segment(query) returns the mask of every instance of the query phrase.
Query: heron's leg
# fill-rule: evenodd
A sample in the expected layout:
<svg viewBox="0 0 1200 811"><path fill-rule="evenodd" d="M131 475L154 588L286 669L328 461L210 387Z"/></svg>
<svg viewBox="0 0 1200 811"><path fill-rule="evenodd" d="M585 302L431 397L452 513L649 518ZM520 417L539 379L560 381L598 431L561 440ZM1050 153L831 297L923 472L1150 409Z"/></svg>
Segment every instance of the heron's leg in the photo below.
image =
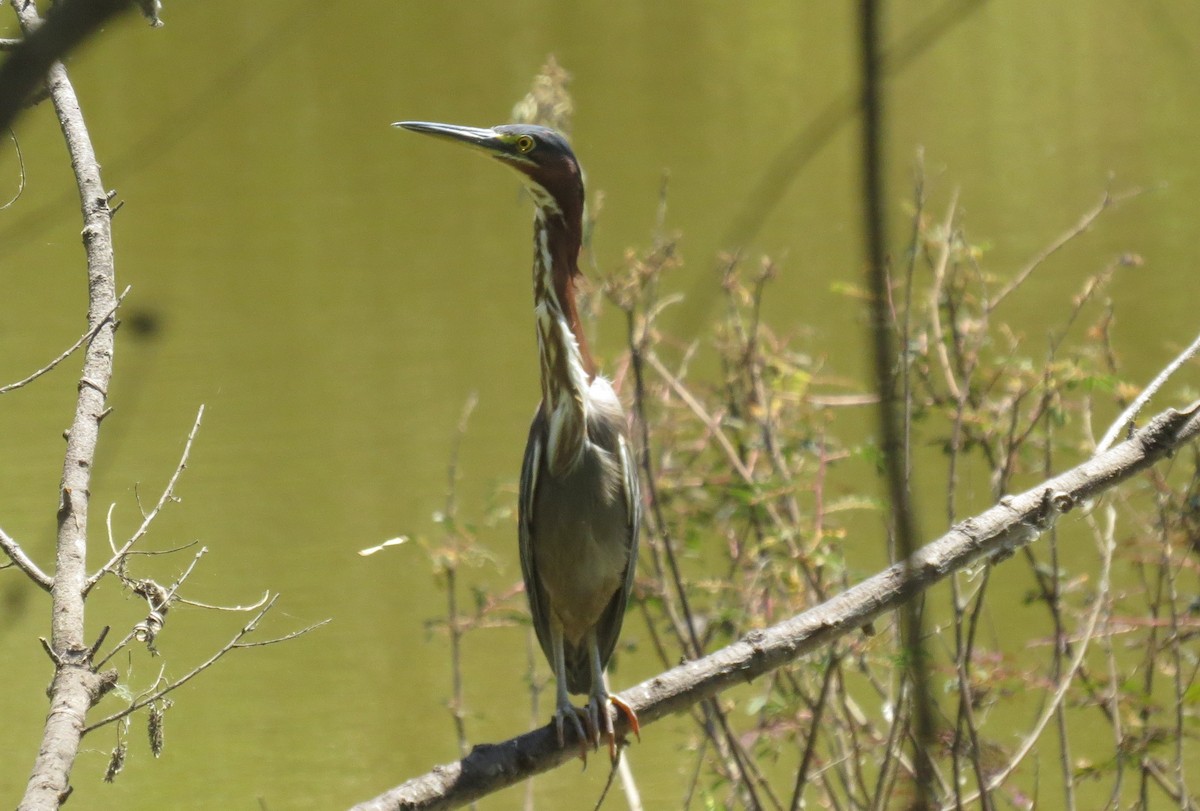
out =
<svg viewBox="0 0 1200 811"><path fill-rule="evenodd" d="M554 716L558 742L561 748L564 744L564 718L570 718L580 744L581 758L586 763L586 744L589 739L579 718L579 712L571 703L567 689L564 647L561 625L552 618L550 625L551 643L553 658L552 663L556 684L556 710Z"/></svg>
<svg viewBox="0 0 1200 811"><path fill-rule="evenodd" d="M598 746L602 734L609 745L610 755L615 757L615 737L608 705L609 696L594 627L589 630L585 639L589 657L591 676L591 688L587 710L590 727L594 734L592 741L594 746Z"/></svg>
<svg viewBox="0 0 1200 811"><path fill-rule="evenodd" d="M596 736L593 740L597 746L601 732L608 743L610 757L615 764L617 757L616 738L609 706L610 703L619 709L628 720L630 728L640 740L640 726L635 712L627 703L609 693L606 676L601 660L594 630L588 634L587 642L591 665L592 690L587 710L592 728L596 731Z"/></svg>

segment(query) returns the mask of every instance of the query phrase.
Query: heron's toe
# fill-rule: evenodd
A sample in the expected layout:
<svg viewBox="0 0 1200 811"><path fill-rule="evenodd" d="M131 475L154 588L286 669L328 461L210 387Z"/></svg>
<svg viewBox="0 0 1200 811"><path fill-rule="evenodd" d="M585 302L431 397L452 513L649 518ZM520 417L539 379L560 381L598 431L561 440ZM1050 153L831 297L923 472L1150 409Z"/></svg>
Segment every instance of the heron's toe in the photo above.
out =
<svg viewBox="0 0 1200 811"><path fill-rule="evenodd" d="M621 699L615 696L609 696L609 700L626 718L632 731L640 743L640 726L638 718L632 707L627 703Z"/></svg>
<svg viewBox="0 0 1200 811"><path fill-rule="evenodd" d="M565 746L564 733L564 719L569 718L577 741L580 748L580 758L586 767L587 755L587 745L591 738L585 731L585 724L581 719L581 715L586 721L587 717L584 711L570 704L570 703L559 705L555 712L554 719L557 735L557 740L560 747Z"/></svg>
<svg viewBox="0 0 1200 811"><path fill-rule="evenodd" d="M611 721L608 715L606 703L594 695L589 701L586 708L590 738L593 748L598 748L602 734L611 731Z"/></svg>

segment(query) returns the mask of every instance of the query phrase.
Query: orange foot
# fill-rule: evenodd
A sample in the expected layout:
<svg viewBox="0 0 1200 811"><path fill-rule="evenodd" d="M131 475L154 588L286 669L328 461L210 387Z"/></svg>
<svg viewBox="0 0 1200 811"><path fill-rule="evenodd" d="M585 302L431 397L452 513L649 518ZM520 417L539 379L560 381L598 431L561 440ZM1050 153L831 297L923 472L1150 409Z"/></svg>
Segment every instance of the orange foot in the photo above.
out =
<svg viewBox="0 0 1200 811"><path fill-rule="evenodd" d="M636 714L630 705L613 695L609 695L607 700L624 715L628 722L630 728L634 733L640 744L640 725ZM611 725L611 720L605 707L603 712L606 727L605 731L608 742L610 760L615 764L618 758L618 752L615 735Z"/></svg>
<svg viewBox="0 0 1200 811"><path fill-rule="evenodd" d="M631 706L616 696L609 695L609 699L612 704L618 708L627 719L631 729L634 733L640 744L640 725L636 714Z"/></svg>

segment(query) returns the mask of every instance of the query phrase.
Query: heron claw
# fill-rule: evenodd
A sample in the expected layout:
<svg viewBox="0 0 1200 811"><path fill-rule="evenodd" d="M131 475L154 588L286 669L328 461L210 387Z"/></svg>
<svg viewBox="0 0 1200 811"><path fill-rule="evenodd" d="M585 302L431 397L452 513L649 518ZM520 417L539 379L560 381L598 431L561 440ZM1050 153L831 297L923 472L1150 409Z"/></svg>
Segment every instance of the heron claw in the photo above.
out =
<svg viewBox="0 0 1200 811"><path fill-rule="evenodd" d="M615 764L620 753L609 704L617 708L627 720L630 728L640 742L640 726L635 712L629 704L606 692L593 695L587 705L588 725L593 734L591 738L594 747L598 748L602 737L607 743L611 762Z"/></svg>
<svg viewBox="0 0 1200 811"><path fill-rule="evenodd" d="M640 724L637 715L631 706L620 698L610 695L609 700L626 718L632 731L635 735L639 743L641 742L640 733Z"/></svg>
<svg viewBox="0 0 1200 811"><path fill-rule="evenodd" d="M560 747L565 746L564 733L564 718L569 717L580 748L579 756L585 768L587 763L587 743L593 739L585 730L585 723L588 719L586 712L568 703L558 707L554 716L554 722L557 734L557 741Z"/></svg>
<svg viewBox="0 0 1200 811"><path fill-rule="evenodd" d="M606 711L607 707L601 707L596 699L592 698L586 705L586 710L591 741L593 748L598 748L602 732L611 734L611 722Z"/></svg>

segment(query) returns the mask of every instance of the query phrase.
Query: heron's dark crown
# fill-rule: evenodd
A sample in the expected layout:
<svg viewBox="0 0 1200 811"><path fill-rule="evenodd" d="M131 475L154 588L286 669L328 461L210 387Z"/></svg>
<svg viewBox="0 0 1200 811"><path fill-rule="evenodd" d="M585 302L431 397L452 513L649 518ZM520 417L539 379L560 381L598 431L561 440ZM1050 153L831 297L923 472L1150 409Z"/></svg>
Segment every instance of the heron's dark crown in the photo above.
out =
<svg viewBox="0 0 1200 811"><path fill-rule="evenodd" d="M558 158L564 158L573 162L577 163L574 153L564 135L556 130L539 125L523 124L504 124L492 128L496 133L515 139L523 135L527 135L535 139L535 147L531 150L526 150L525 154L536 162L541 162Z"/></svg>
<svg viewBox="0 0 1200 811"><path fill-rule="evenodd" d="M525 175L530 183L544 191L555 204L549 208L556 208L564 217L581 216L584 196L583 178L579 163L565 137L556 130L536 125L512 124L492 128L509 145L509 149L496 153L495 157ZM546 209L547 200L537 199L538 205ZM534 187L535 198L540 197ZM532 146L525 147L532 140Z"/></svg>

